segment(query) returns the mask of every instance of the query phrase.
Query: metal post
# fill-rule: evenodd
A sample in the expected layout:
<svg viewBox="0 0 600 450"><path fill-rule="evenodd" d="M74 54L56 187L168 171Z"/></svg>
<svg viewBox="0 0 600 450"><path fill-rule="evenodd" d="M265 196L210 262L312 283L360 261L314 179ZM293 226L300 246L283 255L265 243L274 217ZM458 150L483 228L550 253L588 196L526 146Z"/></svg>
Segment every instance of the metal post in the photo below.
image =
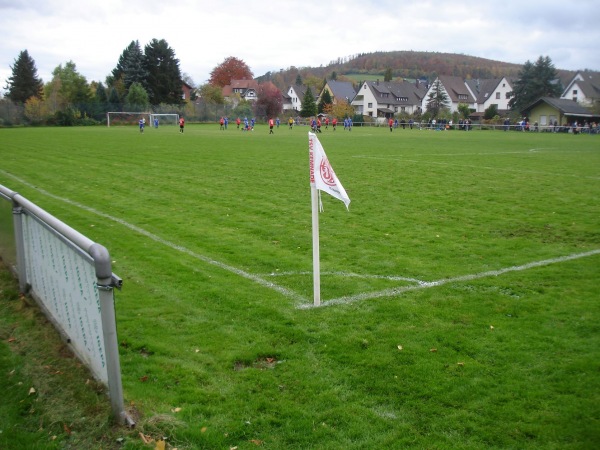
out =
<svg viewBox="0 0 600 450"><path fill-rule="evenodd" d="M16 249L16 254L17 272L19 284L19 289L20 293L25 293L27 290L27 269L25 261L25 249L23 231L23 209L13 198L13 218L14 234Z"/></svg>
<svg viewBox="0 0 600 450"><path fill-rule="evenodd" d="M101 245L95 243L87 250L94 260L96 271L100 303L106 362L109 392L110 399L113 413L121 423L131 426L136 424L124 409L123 394L116 325L116 317L114 303L113 289L114 285L112 275L110 256L107 249Z"/></svg>

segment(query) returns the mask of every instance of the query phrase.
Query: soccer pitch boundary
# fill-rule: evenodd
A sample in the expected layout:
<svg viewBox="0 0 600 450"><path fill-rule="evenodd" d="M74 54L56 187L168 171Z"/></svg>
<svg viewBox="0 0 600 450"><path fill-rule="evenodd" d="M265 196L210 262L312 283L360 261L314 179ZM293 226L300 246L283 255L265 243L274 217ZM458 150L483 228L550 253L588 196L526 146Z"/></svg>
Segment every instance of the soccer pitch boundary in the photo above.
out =
<svg viewBox="0 0 600 450"><path fill-rule="evenodd" d="M371 275L365 275L343 272L323 272L322 275L332 275L336 276L385 279L392 281L405 281L415 284L370 292L365 292L322 301L319 307L347 304L367 300L388 297L393 297L409 291L435 287L457 282L463 282L500 275L511 272L521 271L596 255L600 253L600 249L595 249L590 251L552 258L499 269L464 275L432 281L427 281L399 276ZM271 289L299 303L296 308L301 310L316 308L308 298L275 283L268 281L266 277L302 275L312 276L312 272L286 272L257 275L197 253L154 234L144 229L119 218L115 217L69 199L55 195L16 176L0 169L3 174L47 196L113 221L154 241L211 265L215 266L254 282L266 288Z"/></svg>

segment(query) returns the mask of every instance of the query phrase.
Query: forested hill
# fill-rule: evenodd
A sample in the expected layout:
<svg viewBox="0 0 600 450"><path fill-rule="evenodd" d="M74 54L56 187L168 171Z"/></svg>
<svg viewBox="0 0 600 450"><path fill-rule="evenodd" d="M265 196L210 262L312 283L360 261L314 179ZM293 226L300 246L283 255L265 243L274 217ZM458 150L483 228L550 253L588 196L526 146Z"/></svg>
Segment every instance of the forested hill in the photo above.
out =
<svg viewBox="0 0 600 450"><path fill-rule="evenodd" d="M491 78L510 77L517 77L522 65L498 61L460 54L436 52L408 51L394 51L392 52L378 52L358 54L332 61L327 66L298 68L293 66L278 72L270 72L258 78L259 82L271 80L281 89L295 83L298 73L304 79L310 76L329 79L334 71L339 81L347 78L352 81L360 79L369 79L375 76L379 76L383 79L385 72L391 68L393 79L413 79L424 78L432 80L439 75L449 75L458 76L466 79L471 78L487 79ZM574 72L558 70L560 78L572 76Z"/></svg>

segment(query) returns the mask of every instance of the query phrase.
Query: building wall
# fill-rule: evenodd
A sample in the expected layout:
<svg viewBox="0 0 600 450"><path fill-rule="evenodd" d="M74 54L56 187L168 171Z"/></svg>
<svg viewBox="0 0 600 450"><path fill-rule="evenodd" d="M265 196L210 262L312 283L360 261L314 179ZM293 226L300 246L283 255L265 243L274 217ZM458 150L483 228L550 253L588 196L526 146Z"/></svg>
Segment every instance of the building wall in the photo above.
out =
<svg viewBox="0 0 600 450"><path fill-rule="evenodd" d="M529 122L532 124L537 122L540 127L550 125L550 120L553 124L556 119L560 125L566 125L566 120L564 116L561 116L560 112L555 108L545 103L535 107L530 111Z"/></svg>

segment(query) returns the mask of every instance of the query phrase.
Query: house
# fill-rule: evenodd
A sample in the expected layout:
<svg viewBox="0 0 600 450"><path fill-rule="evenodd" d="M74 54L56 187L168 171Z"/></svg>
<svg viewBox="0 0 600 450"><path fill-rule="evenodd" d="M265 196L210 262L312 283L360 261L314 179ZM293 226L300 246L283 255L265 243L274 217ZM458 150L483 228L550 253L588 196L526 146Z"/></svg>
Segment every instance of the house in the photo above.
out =
<svg viewBox="0 0 600 450"><path fill-rule="evenodd" d="M596 104L600 103L600 73L587 71L579 71L567 85L561 96L562 99L568 99L576 102L583 106L593 107Z"/></svg>
<svg viewBox="0 0 600 450"><path fill-rule="evenodd" d="M355 109L357 114L372 117L384 117L388 118L401 113L409 114L420 113L423 99L426 89L420 85L406 82L382 82L378 81L367 81L363 82L358 91L351 104Z"/></svg>
<svg viewBox="0 0 600 450"><path fill-rule="evenodd" d="M241 80L231 80L230 84L223 87L222 92L224 99L232 103L237 103L237 99L241 99L249 101L253 101L257 100L258 87L258 83L256 80L248 79L243 79Z"/></svg>
<svg viewBox="0 0 600 450"><path fill-rule="evenodd" d="M581 124L588 122L597 121L600 119L600 115L593 115L590 111L573 100L560 98L546 97L542 97L521 111L522 115L528 117L530 123L537 123L541 127L549 126L557 122L558 126L563 126L577 122Z"/></svg>
<svg viewBox="0 0 600 450"><path fill-rule="evenodd" d="M471 79L464 82L476 100L475 105L475 112L481 115L492 105L496 105L499 115L507 115L510 109L508 105L511 97L511 93L513 89L511 80L505 77L500 79L486 79L482 80L476 79Z"/></svg>
<svg viewBox="0 0 600 450"><path fill-rule="evenodd" d="M299 85L292 85L294 86L289 86L285 94L283 94L283 110L291 110L300 111L302 107L302 102L306 94L307 86Z"/></svg>
<svg viewBox="0 0 600 450"><path fill-rule="evenodd" d="M356 92L351 82L345 82L334 80L327 81L318 98L317 104L320 101L325 91L328 91L333 101L333 104L338 104L342 102L350 103L354 98L356 96Z"/></svg>
<svg viewBox="0 0 600 450"><path fill-rule="evenodd" d="M185 101L190 101L191 99L192 92L194 91L194 88L190 85L184 81L182 87L182 99Z"/></svg>
<svg viewBox="0 0 600 450"><path fill-rule="evenodd" d="M461 104L466 104L471 109L476 110L477 106L477 101L474 94L461 77L441 75L429 87L422 101L422 110L426 112L429 95L433 92L438 81L439 81L441 89L445 92L448 97L450 104L449 103L450 112L458 111L458 106Z"/></svg>

